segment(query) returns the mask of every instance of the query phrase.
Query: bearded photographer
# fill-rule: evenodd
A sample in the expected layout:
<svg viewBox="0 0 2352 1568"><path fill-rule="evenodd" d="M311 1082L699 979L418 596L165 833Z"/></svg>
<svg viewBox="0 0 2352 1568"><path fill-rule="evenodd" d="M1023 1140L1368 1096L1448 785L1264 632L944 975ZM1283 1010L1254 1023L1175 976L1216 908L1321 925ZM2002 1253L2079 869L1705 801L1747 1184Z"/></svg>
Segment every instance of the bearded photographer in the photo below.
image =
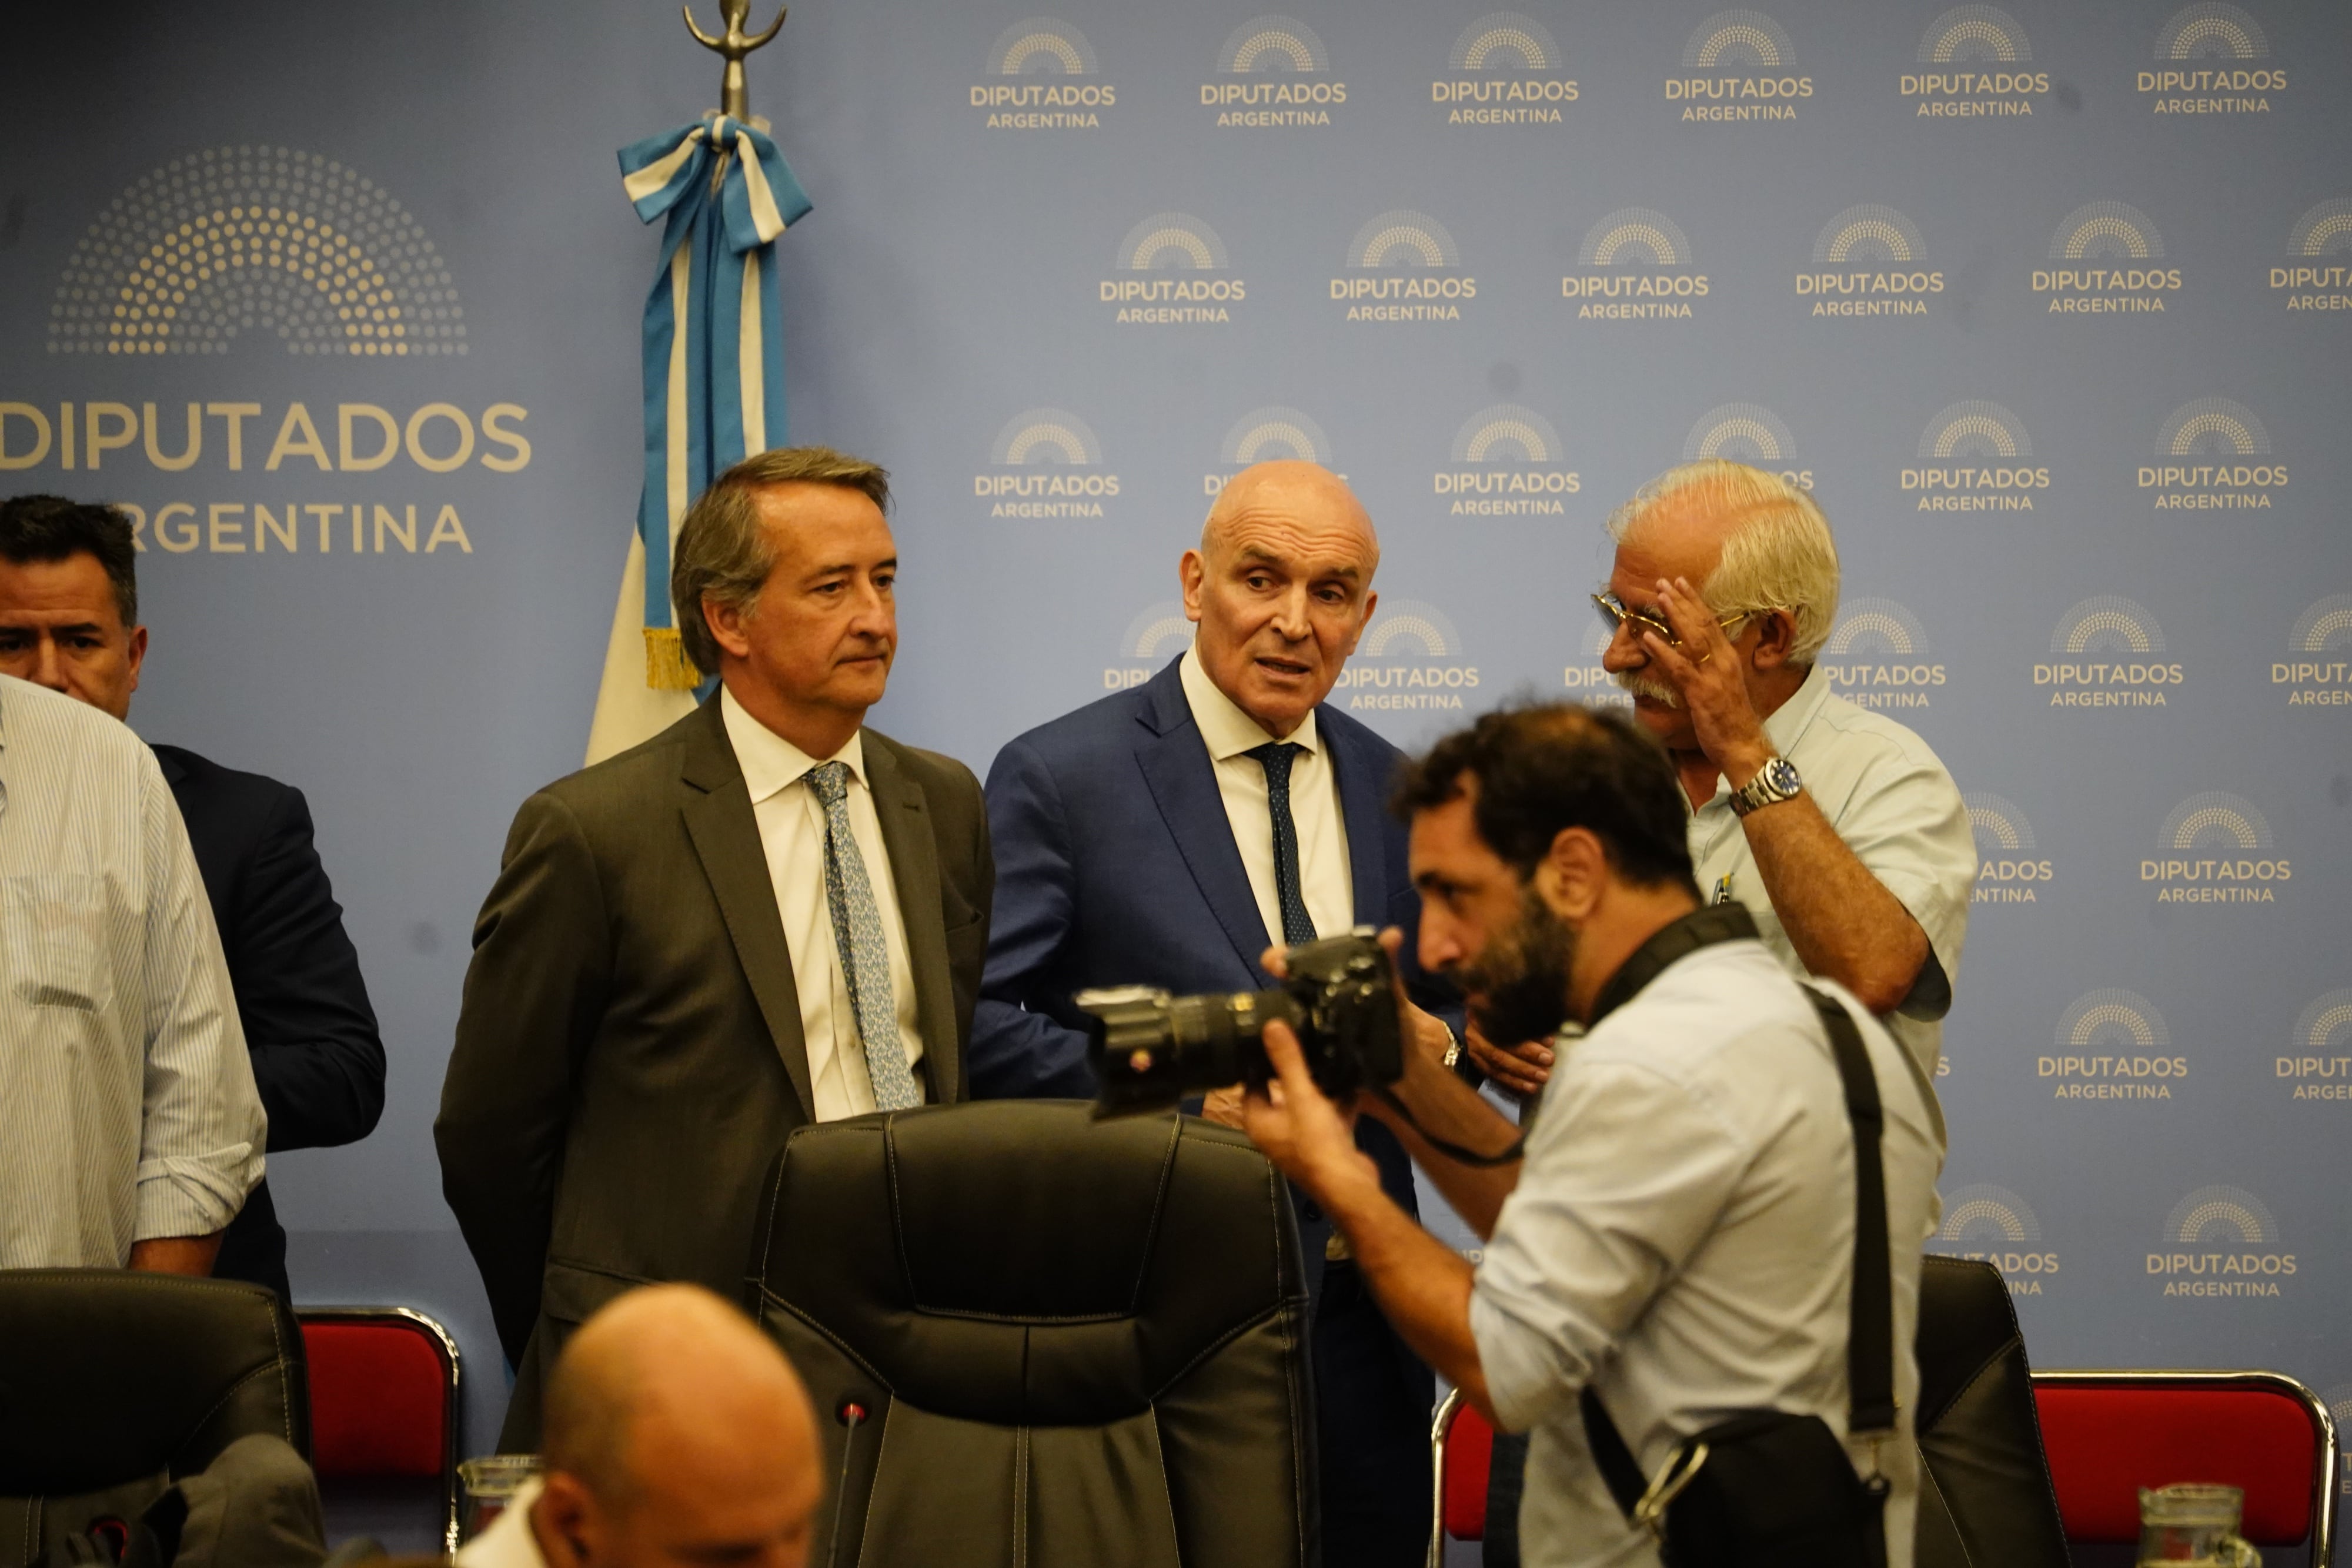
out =
<svg viewBox="0 0 2352 1568"><path fill-rule="evenodd" d="M1390 1125L1487 1246L1475 1270L1390 1201L1350 1136L1354 1112L1322 1094L1284 1025L1265 1029L1278 1082L1244 1103L1248 1134L1342 1230L1370 1291L1401 1336L1502 1429L1534 1435L1519 1530L1526 1562L1538 1565L1656 1563L1657 1544L1627 1517L1643 1483L1675 1461L1679 1444L1740 1411L1819 1417L1832 1459L1795 1475L1790 1495L1820 1496L1853 1549L1848 1555L1808 1546L1806 1561L1909 1563L1918 1472L1910 1434L1920 1243L1933 1227L1940 1144L1924 1088L1888 1033L1848 992L1823 987L1825 1013L1760 942L1744 908L1700 906L1673 763L1655 742L1622 721L1569 706L1497 713L1443 741L1401 781L1398 808L1411 818L1411 873L1423 899L1420 960L1459 979L1493 1039L1544 1039L1571 1018L1589 1031L1562 1051L1528 1142L1427 1051L1410 1050L1392 1099L1365 1095L1360 1105ZM1858 1211L1868 1207L1871 1168L1883 1172L1884 1253L1885 1291L1874 1293L1879 1341L1855 1302ZM1883 1107L1869 1163L1847 1105L1873 1087ZM1703 1500L1736 1472L1719 1453L1688 1492ZM1880 1529L1879 1505L1853 1494L1883 1478L1884 1557L1857 1544ZM1873 1397L1850 1404L1849 1339L1864 1324L1853 1386ZM1631 1451L1604 1470L1609 1430ZM1678 1536L1680 1560L1696 1567L1708 1559Z"/></svg>

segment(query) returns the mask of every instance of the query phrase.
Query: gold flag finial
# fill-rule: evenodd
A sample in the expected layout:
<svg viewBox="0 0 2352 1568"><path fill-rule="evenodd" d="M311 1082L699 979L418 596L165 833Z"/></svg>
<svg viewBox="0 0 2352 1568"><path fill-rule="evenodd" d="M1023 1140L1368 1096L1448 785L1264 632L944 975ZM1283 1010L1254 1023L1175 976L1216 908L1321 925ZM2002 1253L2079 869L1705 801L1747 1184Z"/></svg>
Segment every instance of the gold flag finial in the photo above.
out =
<svg viewBox="0 0 2352 1568"><path fill-rule="evenodd" d="M682 6L687 27L698 43L721 56L726 62L722 82L721 112L731 119L749 123L748 90L743 57L774 39L785 18L787 8L782 6L773 23L762 33L749 36L744 29L750 0L720 0L720 9L725 26L723 36L715 38L703 33L695 21L690 3Z"/></svg>

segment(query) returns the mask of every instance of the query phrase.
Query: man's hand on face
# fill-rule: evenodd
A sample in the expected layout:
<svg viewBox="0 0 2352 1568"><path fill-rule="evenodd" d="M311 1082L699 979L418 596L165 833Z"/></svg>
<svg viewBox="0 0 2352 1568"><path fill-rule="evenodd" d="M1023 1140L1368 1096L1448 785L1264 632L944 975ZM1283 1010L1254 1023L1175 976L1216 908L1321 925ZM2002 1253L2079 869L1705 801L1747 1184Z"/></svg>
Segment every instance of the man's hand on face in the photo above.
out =
<svg viewBox="0 0 2352 1568"><path fill-rule="evenodd" d="M1735 789L1744 786L1771 755L1770 745L1748 691L1740 658L1707 605L1685 578L1657 580L1657 612L1675 631L1680 646L1670 645L1652 631L1641 633L1642 646L1656 671L1674 685L1682 695L1701 749Z"/></svg>
<svg viewBox="0 0 2352 1568"><path fill-rule="evenodd" d="M1549 1075L1555 1054L1548 1042L1530 1040L1508 1047L1498 1047L1486 1038L1473 1020L1465 1030L1465 1047L1473 1061L1490 1081L1525 1100L1539 1097Z"/></svg>

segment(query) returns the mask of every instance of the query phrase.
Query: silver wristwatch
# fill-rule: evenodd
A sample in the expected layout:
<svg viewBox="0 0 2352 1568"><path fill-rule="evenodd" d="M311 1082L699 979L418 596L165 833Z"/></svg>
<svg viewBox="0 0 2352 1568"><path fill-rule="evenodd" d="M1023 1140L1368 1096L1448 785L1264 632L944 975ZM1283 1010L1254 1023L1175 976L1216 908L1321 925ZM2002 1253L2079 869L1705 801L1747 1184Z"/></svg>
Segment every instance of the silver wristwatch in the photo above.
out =
<svg viewBox="0 0 2352 1568"><path fill-rule="evenodd" d="M1730 793L1729 803L1735 814L1742 818L1759 809L1797 797L1802 791L1802 782L1796 768L1786 758L1776 756L1768 760L1747 784Z"/></svg>

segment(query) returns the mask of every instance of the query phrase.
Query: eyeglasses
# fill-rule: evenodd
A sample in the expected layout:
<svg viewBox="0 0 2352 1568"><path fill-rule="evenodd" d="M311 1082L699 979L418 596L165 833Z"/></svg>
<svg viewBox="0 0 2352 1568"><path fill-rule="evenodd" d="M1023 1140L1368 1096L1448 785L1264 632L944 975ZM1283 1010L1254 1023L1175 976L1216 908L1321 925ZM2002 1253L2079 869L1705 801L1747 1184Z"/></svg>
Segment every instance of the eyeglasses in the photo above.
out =
<svg viewBox="0 0 2352 1568"><path fill-rule="evenodd" d="M1613 637L1616 631L1631 622L1636 640L1644 632L1653 632L1669 646L1680 646L1680 638L1663 619L1651 613L1628 608L1612 591L1601 591L1590 596ZM1727 628L1767 612L1761 610L1743 610L1726 616L1716 617L1716 624Z"/></svg>

